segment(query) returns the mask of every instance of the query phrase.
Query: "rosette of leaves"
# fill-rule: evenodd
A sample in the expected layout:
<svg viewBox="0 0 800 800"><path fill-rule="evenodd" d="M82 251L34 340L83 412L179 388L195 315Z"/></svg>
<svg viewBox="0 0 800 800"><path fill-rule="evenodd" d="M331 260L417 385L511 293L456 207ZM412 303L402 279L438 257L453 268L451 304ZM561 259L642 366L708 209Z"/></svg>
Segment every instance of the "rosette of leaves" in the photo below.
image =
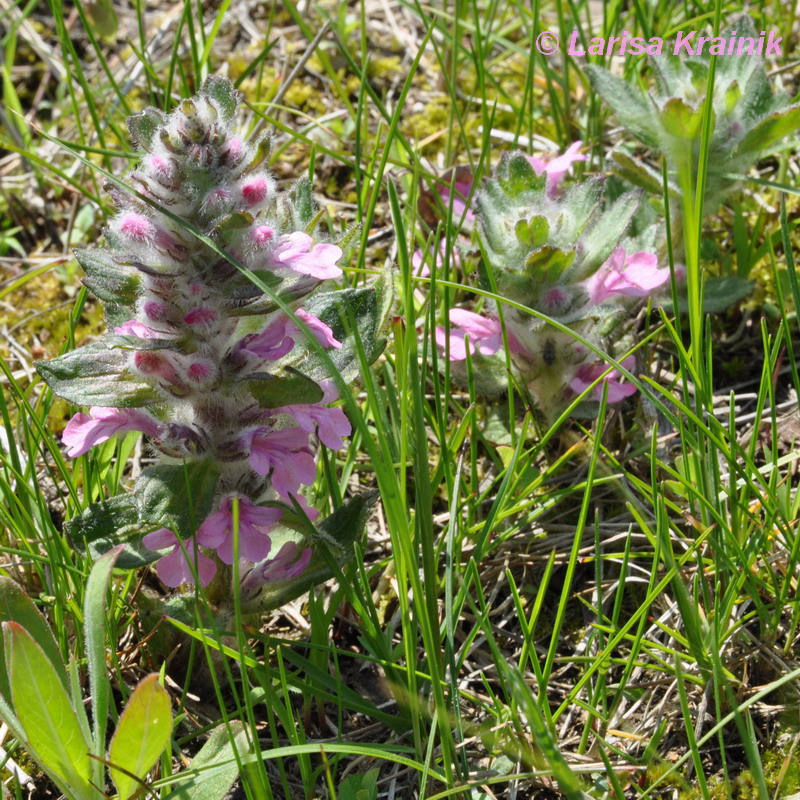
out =
<svg viewBox="0 0 800 800"><path fill-rule="evenodd" d="M133 491L96 504L66 525L72 544L97 556L120 543L127 544L117 564L133 568L165 555L142 545L144 535L166 528L192 554L192 539L205 519L234 495L244 503L283 510L282 527L294 532L293 543L308 546L316 532L295 500L277 494L272 483L278 467L258 470L249 459L255 431L266 435L290 425L293 409L322 408L324 381L332 378L330 363L344 381L351 381L360 367L375 360L383 348L381 331L391 298L389 281L381 279L370 287L321 291L322 283L343 273L337 264L352 234L333 244L317 233L319 219L307 180L299 180L290 191L279 192L266 166L270 138L247 142L234 124L241 95L226 78L210 77L197 96L184 100L170 115L150 107L127 121L142 158L125 181L105 184L119 210L105 231L105 247L75 253L85 272L84 284L105 303L109 333L101 339L36 367L53 392L77 405L99 407L106 427L115 423L114 409L120 409L120 430L143 430L158 462L142 472ZM289 456L310 459L310 446L293 444ZM336 525L321 524L328 538L342 533ZM271 594L274 606L296 591L290 586L283 595ZM348 528L342 547L346 549L354 534Z"/></svg>
<svg viewBox="0 0 800 800"><path fill-rule="evenodd" d="M737 43L748 37L757 43L759 35L749 17L741 16L721 33L717 43L706 41L701 54L661 54L648 57L656 84L646 93L638 84L615 77L607 70L596 65L589 65L585 68L593 87L614 111L620 123L644 144L665 155L671 175L671 191L678 195L676 176L682 169L697 172L702 143L704 110L709 82L712 53L717 52L711 109L708 169L704 206L707 212L715 210L737 182L731 175L743 175L759 157L787 146L786 138L800 127L800 105L791 105L789 95L775 93L767 76L763 58L754 54L727 54L727 44L735 34ZM656 194L662 194L661 172L617 150L614 155L620 173L630 181Z"/></svg>

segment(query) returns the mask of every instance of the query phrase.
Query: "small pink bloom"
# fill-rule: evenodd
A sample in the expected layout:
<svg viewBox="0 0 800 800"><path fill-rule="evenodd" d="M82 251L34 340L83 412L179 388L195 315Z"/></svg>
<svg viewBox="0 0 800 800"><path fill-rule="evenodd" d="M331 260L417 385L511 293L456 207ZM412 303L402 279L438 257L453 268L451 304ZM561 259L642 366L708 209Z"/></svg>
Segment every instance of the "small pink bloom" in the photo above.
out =
<svg viewBox="0 0 800 800"><path fill-rule="evenodd" d="M216 374L216 369L214 363L208 360L199 360L191 363L187 369L187 377L194 382L199 384L206 383Z"/></svg>
<svg viewBox="0 0 800 800"><path fill-rule="evenodd" d="M300 319L309 327L317 340L323 347L333 347L340 350L344 345L333 336L333 330L326 324L313 315L302 309L298 309L293 312ZM300 342L304 339L304 334L300 330L292 321L287 319L287 335L292 337L296 343Z"/></svg>
<svg viewBox="0 0 800 800"><path fill-rule="evenodd" d="M439 194L446 209L452 206L452 219L459 219L463 218L468 221L474 219L475 215L467 203L467 199L472 191L474 182L471 180L466 181L456 181L453 185L455 192L451 200L450 186L443 187L439 190Z"/></svg>
<svg viewBox="0 0 800 800"><path fill-rule="evenodd" d="M67 455L72 458L80 456L96 445L106 441L117 433L132 431L140 431L151 437L158 437L164 425L147 412L136 409L129 409L102 407L91 407L89 415L78 413L68 423L62 435L62 441L67 447Z"/></svg>
<svg viewBox="0 0 800 800"><path fill-rule="evenodd" d="M216 566L213 560L199 552L196 542L192 539L185 541L184 545L186 552L182 549L174 532L166 528L162 528L143 537L142 542L149 550L160 550L172 546L172 550L157 561L156 568L157 573L162 582L171 588L175 588L185 583L193 584L195 580L191 565L186 555L196 560L197 575L202 586L207 586L213 578L216 572Z"/></svg>
<svg viewBox="0 0 800 800"><path fill-rule="evenodd" d="M261 203L267 196L269 192L269 184L266 178L262 176L257 176L246 181L241 187L241 193L246 203L251 206Z"/></svg>
<svg viewBox="0 0 800 800"><path fill-rule="evenodd" d="M127 212L123 216L119 223L120 231L124 234L132 239L143 242L152 241L156 232L156 228L148 217L136 212Z"/></svg>
<svg viewBox="0 0 800 800"><path fill-rule="evenodd" d="M293 417L299 428L309 433L316 432L321 442L330 449L338 450L344 447L343 437L350 435L352 429L348 419L341 408L331 408L321 404L296 404L270 410L270 415L281 414L287 414ZM323 402L331 402L324 397Z"/></svg>
<svg viewBox="0 0 800 800"><path fill-rule="evenodd" d="M245 497L239 496L239 556L245 560L258 562L267 557L271 548L271 541L268 533L279 521L283 513L280 508L256 506ZM231 565L233 561L233 528L232 495L223 499L218 511L211 514L202 524L198 530L196 538L199 544L216 550L218 556L222 562Z"/></svg>
<svg viewBox="0 0 800 800"><path fill-rule="evenodd" d="M587 155L579 153L583 141L577 140L564 153L549 160L533 156L528 158L536 173L540 175L544 172L547 176L547 189L549 194L554 195L573 163L587 160Z"/></svg>
<svg viewBox="0 0 800 800"><path fill-rule="evenodd" d="M203 210L207 213L220 213L226 210L231 206L233 198L230 191L221 187L209 191L203 200Z"/></svg>
<svg viewBox="0 0 800 800"><path fill-rule="evenodd" d="M633 384L621 382L625 379L616 369L612 369L607 376L594 387L593 394L598 403L602 398L604 381L608 383L607 402L612 403L617 403L636 392L636 388ZM599 378L606 371L607 366L599 364L584 364L579 368L577 373L568 386L577 394L581 394ZM635 365L635 356L630 356L621 362L622 367L630 371Z"/></svg>
<svg viewBox="0 0 800 800"><path fill-rule="evenodd" d="M271 473L273 486L282 497L288 498L290 494L297 494L301 484L312 485L316 477L316 467L313 456L308 445L308 433L298 427L281 430L274 430L268 427L256 427L245 434L244 444L249 447L249 462L254 471L260 475L266 475Z"/></svg>
<svg viewBox="0 0 800 800"><path fill-rule="evenodd" d="M298 558L298 548L296 543L288 540L280 549L275 557L255 566L242 582L242 592L250 592L267 583L274 581L292 579L298 577L307 569L312 557L312 548L305 548Z"/></svg>
<svg viewBox="0 0 800 800"><path fill-rule="evenodd" d="M173 171L170 162L166 159L157 155L152 155L149 159L149 165L153 170L163 177L169 177Z"/></svg>
<svg viewBox="0 0 800 800"><path fill-rule="evenodd" d="M130 320L114 328L114 333L122 335L131 335L143 339L150 339L159 338L160 334L148 326L136 320Z"/></svg>
<svg viewBox="0 0 800 800"><path fill-rule="evenodd" d="M638 297L647 296L668 281L670 273L668 268L659 269L657 255L643 251L639 251L626 257L625 248L617 248L605 263L584 285L589 295L590 302L598 304L615 295Z"/></svg>
<svg viewBox="0 0 800 800"><path fill-rule="evenodd" d="M271 225L261 224L254 227L250 233L250 237L252 241L257 247L262 249L268 247L273 241L276 235L276 231Z"/></svg>
<svg viewBox="0 0 800 800"><path fill-rule="evenodd" d="M217 320L217 312L212 309L204 307L200 307L190 311L184 316L183 321L188 325L203 327L207 327L212 324Z"/></svg>
<svg viewBox="0 0 800 800"><path fill-rule="evenodd" d="M476 352L484 356L491 356L503 348L502 329L499 320L492 318L487 318L464 309L453 308L450 312L450 323L458 327L451 327L449 332L450 356L450 361L459 361L467 359L467 353L465 337L469 336L470 353ZM438 326L435 332L436 344L443 349L446 349L447 339L444 327ZM510 346L513 352L519 350L519 346L512 334L507 330Z"/></svg>
<svg viewBox="0 0 800 800"><path fill-rule="evenodd" d="M332 244L315 244L309 235L301 231L297 231L280 237L280 243L272 253L272 257L275 267L290 269L301 274L306 274L322 280L341 276L342 270L335 264L342 255L342 249Z"/></svg>
<svg viewBox="0 0 800 800"><path fill-rule="evenodd" d="M133 363L136 369L143 374L152 377L157 377L177 387L185 388L174 367L170 360L162 354L151 351L136 351L133 357Z"/></svg>
<svg viewBox="0 0 800 800"><path fill-rule="evenodd" d="M167 320L170 315L170 308L167 304L157 301L146 301L142 307L145 314L149 319L155 322L161 322Z"/></svg>

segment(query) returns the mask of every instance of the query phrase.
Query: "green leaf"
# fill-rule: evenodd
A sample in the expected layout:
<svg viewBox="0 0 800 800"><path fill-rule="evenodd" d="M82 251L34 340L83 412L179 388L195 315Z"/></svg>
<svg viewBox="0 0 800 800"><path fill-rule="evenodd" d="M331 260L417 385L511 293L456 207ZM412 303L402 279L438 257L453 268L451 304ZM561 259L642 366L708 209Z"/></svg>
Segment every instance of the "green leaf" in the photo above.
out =
<svg viewBox="0 0 800 800"><path fill-rule="evenodd" d="M137 273L133 272L131 268L117 263L110 253L102 249L79 249L74 251L74 255L84 270L85 276L82 281L93 294L103 301L132 306L135 302L140 281Z"/></svg>
<svg viewBox="0 0 800 800"><path fill-rule="evenodd" d="M639 205L641 197L641 190L635 190L622 195L597 218L591 229L587 232L582 241L585 257L574 266L565 277L570 282L580 281L592 275L609 257L618 245L629 225Z"/></svg>
<svg viewBox="0 0 800 800"><path fill-rule="evenodd" d="M91 24L94 32L106 41L113 42L118 32L118 19L112 3L108 0L96 0L84 4L84 9Z"/></svg>
<svg viewBox="0 0 800 800"><path fill-rule="evenodd" d="M165 115L160 111L152 107L147 107L140 114L132 115L127 118L127 124L130 136L135 146L142 150L149 151L155 134L158 130L165 122Z"/></svg>
<svg viewBox="0 0 800 800"><path fill-rule="evenodd" d="M328 348L327 353L345 380L352 380L358 373L358 359L357 338L360 339L368 363L373 363L384 349L385 341L379 336L392 299L390 277L382 278L370 287L335 291L314 295L304 305L305 310L331 327L334 337L343 344L341 349ZM316 381L332 377L325 363L307 346L296 349L300 355L294 364L303 374Z"/></svg>
<svg viewBox="0 0 800 800"><path fill-rule="evenodd" d="M158 674L153 673L141 680L131 696L120 718L109 749L110 774L119 792L119 800L128 800L140 787L148 773L164 751L169 741L172 729L171 703L169 695L159 682Z"/></svg>
<svg viewBox="0 0 800 800"><path fill-rule="evenodd" d="M133 536L138 534L141 527L138 502L133 494L122 494L91 505L78 516L66 522L64 528L70 542L79 552L85 553L88 545L108 537L113 541L101 552L103 552L126 540L126 532Z"/></svg>
<svg viewBox="0 0 800 800"><path fill-rule="evenodd" d="M377 782L380 771L377 767L365 773L351 775L340 784L338 791L338 800L377 800L378 795Z"/></svg>
<svg viewBox="0 0 800 800"><path fill-rule="evenodd" d="M725 278L710 278L705 281L703 295L703 313L720 313L749 296L753 292L754 282L737 276L732 276ZM688 300L683 296L679 301L679 312L688 313ZM672 311L672 304L669 300L660 304L668 311Z"/></svg>
<svg viewBox="0 0 800 800"><path fill-rule="evenodd" d="M149 467L143 471L136 483L135 492L139 502L140 519L162 527L170 528L180 538L191 537L210 512L219 475L219 468L210 458L176 465L166 464Z"/></svg>
<svg viewBox="0 0 800 800"><path fill-rule="evenodd" d="M224 122L228 122L234 117L241 95L234 87L233 83L226 78L216 75L209 75L202 86L201 93L207 95L213 102L220 112Z"/></svg>
<svg viewBox="0 0 800 800"><path fill-rule="evenodd" d="M249 375L244 382L253 397L263 409L277 408L291 404L308 404L319 403L323 396L323 389L318 383L292 367L285 367L279 375L254 373Z"/></svg>
<svg viewBox="0 0 800 800"><path fill-rule="evenodd" d="M691 106L682 99L677 97L669 99L661 109L661 121L665 131L670 135L679 140L694 140L699 136L703 118L703 108L701 104L697 109ZM712 117L711 131L713 131L715 122Z"/></svg>
<svg viewBox="0 0 800 800"><path fill-rule="evenodd" d="M537 216L527 220L520 220L516 223L515 230L518 241L523 245L534 248L540 248L547 242L550 230L547 218L543 216Z"/></svg>
<svg viewBox="0 0 800 800"><path fill-rule="evenodd" d="M546 175L538 175L524 153L517 151L512 153L504 153L497 168L494 179L512 202L520 200L531 192L540 192L544 189L546 182Z"/></svg>
<svg viewBox="0 0 800 800"><path fill-rule="evenodd" d="M531 253L526 257L524 265L525 272L537 283L541 286L551 284L559 280L563 273L571 266L576 254L575 250L565 251L551 245L547 245Z"/></svg>
<svg viewBox="0 0 800 800"><path fill-rule="evenodd" d="M106 664L106 598L109 579L121 550L120 545L106 554L93 565L86 585L84 605L84 625L92 707L94 746L94 754L100 757L104 756L110 691L110 686Z"/></svg>
<svg viewBox="0 0 800 800"><path fill-rule="evenodd" d="M211 732L209 738L191 762L189 769L194 774L175 791L167 795L163 800L223 800L239 773L236 754L244 758L251 752L244 726L238 721L233 721L228 726L220 725Z"/></svg>
<svg viewBox="0 0 800 800"><path fill-rule="evenodd" d="M55 394L77 405L90 406L107 406L120 408L139 407L155 403L163 399L156 389L131 372L128 367L129 353L119 349L110 349L102 342L84 346L52 360L37 362L35 366L41 377Z"/></svg>
<svg viewBox="0 0 800 800"><path fill-rule="evenodd" d="M661 175L648 165L639 161L620 151L613 152L613 158L616 163L615 172L634 185L640 187L653 194L660 195L663 191ZM677 190L674 186L669 188L677 195Z"/></svg>
<svg viewBox="0 0 800 800"><path fill-rule="evenodd" d="M745 137L739 144L736 154L751 153L759 153L769 149L789 135L796 132L800 125L800 105L796 105L789 108L774 112L751 129Z"/></svg>
<svg viewBox="0 0 800 800"><path fill-rule="evenodd" d="M626 81L616 77L606 70L595 65L586 65L584 69L594 89L616 113L621 123L646 145L658 147L657 129L653 116L653 109L640 90Z"/></svg>
<svg viewBox="0 0 800 800"><path fill-rule="evenodd" d="M61 653L55 638L49 625L34 603L19 587L14 580L6 576L0 576L0 622L13 621L24 627L42 649L55 669L64 688L68 689L68 680ZM5 698L10 700L11 696L5 664L6 660L2 648L2 640L0 640L0 690Z"/></svg>
<svg viewBox="0 0 800 800"><path fill-rule="evenodd" d="M78 792L87 794L91 791L89 781L90 766L89 745L85 739L74 709L53 665L43 650L22 626L12 620L2 623L13 704L29 745L42 767Z"/></svg>
<svg viewBox="0 0 800 800"><path fill-rule="evenodd" d="M315 205L313 200L311 183L305 176L296 182L291 192L291 204L294 214L294 221L295 229L300 230L306 230L313 220L315 215Z"/></svg>

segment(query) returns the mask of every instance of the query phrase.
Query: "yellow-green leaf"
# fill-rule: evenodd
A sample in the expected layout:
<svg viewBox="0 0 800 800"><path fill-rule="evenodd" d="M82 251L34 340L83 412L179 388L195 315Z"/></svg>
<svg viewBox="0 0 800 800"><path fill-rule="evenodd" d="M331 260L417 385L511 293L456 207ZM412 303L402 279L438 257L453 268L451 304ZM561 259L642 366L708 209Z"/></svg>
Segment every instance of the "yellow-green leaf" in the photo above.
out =
<svg viewBox="0 0 800 800"><path fill-rule="evenodd" d="M90 750L77 717L55 668L43 650L22 626L12 621L3 622L4 639L8 663L9 680L14 708L31 749L45 767L79 792L89 792Z"/></svg>
<svg viewBox="0 0 800 800"><path fill-rule="evenodd" d="M120 800L127 800L139 789L147 774L154 765L166 747L172 730L172 719L170 699L168 694L158 681L158 675L154 673L147 676L138 684L119 720L109 751L109 761L111 765L111 776L118 790Z"/></svg>

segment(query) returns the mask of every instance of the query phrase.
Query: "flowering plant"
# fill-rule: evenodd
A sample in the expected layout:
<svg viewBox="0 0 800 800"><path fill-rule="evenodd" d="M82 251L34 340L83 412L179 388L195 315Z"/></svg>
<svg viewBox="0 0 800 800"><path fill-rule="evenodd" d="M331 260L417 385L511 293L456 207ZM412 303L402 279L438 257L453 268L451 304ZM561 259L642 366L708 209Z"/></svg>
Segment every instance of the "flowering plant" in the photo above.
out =
<svg viewBox="0 0 800 800"><path fill-rule="evenodd" d="M310 542L319 532L309 523L318 515L299 490L315 481L314 437L333 450L341 448L351 426L342 409L330 405L338 396L329 365L346 381L356 375L360 354L372 362L383 349L379 333L390 299L383 280L369 288L315 292L323 281L341 276L344 241L329 243L316 234L317 219L308 180L300 180L290 192L280 193L265 166L270 141L245 142L233 127L239 96L229 81L211 76L196 97L186 100L169 115L151 108L129 119L129 129L143 156L125 184L106 184L119 209L106 230L106 248L75 253L86 274L83 282L107 305L108 336L36 367L53 392L90 410L71 419L62 436L69 456L76 457L121 431L142 431L157 455L157 463L141 472L134 491L93 506L67 525L73 543L98 555L121 541L127 544L118 564L131 567L158 560L157 572L167 586L228 580L223 565L246 572L247 599L257 606L264 584L280 585L287 591L270 594L270 605L309 586L297 577L321 580L322 570L308 567L314 558ZM365 506L363 500L319 525L330 541L347 551L339 536L353 537Z"/></svg>
<svg viewBox="0 0 800 800"><path fill-rule="evenodd" d="M639 203L639 191L624 193L603 210L603 179L599 177L579 182L564 192L560 184L575 152L573 147L564 156L551 162L559 168L547 171L520 152L504 154L493 177L485 181L477 196L478 229L486 263L483 275L485 288L495 291L520 306L532 308L600 346L604 323L634 298L645 297L668 281L669 269L659 268L656 254L636 248L635 242L623 239ZM561 410L571 391L581 393L606 371L596 366L593 354L575 338L512 305L503 305L502 313L509 350L520 377L540 409L549 416ZM449 337L443 327L436 330L437 342L455 362L467 358L467 352L490 357L503 348L503 329L496 307L491 304L485 317L463 309L451 310ZM609 401L618 401L635 389L616 380L609 390Z"/></svg>
<svg viewBox="0 0 800 800"><path fill-rule="evenodd" d="M713 211L736 183L735 176L747 171L759 155L778 149L781 142L800 125L800 105L790 105L789 95L774 93L767 77L762 57L752 54L723 53L717 56L711 104L709 158L704 205L707 211ZM699 165L703 121L711 63L711 52L703 52L696 55L667 55L649 56L656 84L647 94L637 85L618 78L596 64L585 67L594 88L616 113L622 125L647 146L665 154L669 168L675 172L686 169L695 176ZM661 173L617 150L614 156L621 174L635 184L660 195L662 191ZM738 42L758 39L750 17L741 15L720 37L727 39L738 34ZM670 187L677 196L677 184Z"/></svg>

